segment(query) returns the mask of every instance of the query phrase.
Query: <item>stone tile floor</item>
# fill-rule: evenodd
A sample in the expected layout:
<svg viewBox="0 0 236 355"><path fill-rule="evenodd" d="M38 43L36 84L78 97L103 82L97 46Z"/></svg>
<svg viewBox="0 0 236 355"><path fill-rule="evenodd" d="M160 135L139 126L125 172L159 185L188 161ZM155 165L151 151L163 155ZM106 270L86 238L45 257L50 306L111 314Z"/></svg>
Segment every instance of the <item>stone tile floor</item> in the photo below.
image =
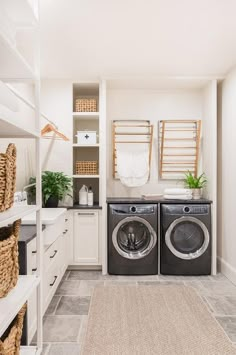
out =
<svg viewBox="0 0 236 355"><path fill-rule="evenodd" d="M195 288L226 333L232 342L236 343L236 287L226 278L220 274L216 276L200 276L196 277L172 276L111 276L109 275L103 276L100 271L81 271L74 270L66 272L61 283L58 288L54 297L45 314L43 330L44 332L44 348L43 355L78 355L86 332L89 307L91 297L94 287L98 284L104 284L105 286L111 284L121 284L138 286L141 285L155 285L175 283L188 285Z"/></svg>

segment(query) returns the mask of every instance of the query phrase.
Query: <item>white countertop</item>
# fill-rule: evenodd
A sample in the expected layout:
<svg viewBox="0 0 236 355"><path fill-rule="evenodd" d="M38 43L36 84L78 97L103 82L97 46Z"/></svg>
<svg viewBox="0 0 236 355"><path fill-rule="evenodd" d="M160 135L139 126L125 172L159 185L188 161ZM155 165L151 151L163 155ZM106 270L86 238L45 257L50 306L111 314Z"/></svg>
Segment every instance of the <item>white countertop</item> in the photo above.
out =
<svg viewBox="0 0 236 355"><path fill-rule="evenodd" d="M42 208L42 224L48 225L50 224L54 224L57 220L60 217L64 214L66 213L67 209L65 208ZM36 212L34 212L22 218L22 224L25 225L32 225L36 224Z"/></svg>

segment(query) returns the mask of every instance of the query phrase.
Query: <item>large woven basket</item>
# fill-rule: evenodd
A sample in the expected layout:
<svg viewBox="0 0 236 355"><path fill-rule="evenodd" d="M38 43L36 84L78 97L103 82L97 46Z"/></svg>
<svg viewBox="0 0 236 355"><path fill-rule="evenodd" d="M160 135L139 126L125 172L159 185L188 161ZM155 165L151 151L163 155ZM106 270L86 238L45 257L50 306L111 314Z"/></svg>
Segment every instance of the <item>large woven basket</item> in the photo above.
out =
<svg viewBox="0 0 236 355"><path fill-rule="evenodd" d="M23 325L24 317L26 310L26 303L19 312L16 317L1 338L0 343L0 355L19 355L20 353L20 346L22 334Z"/></svg>
<svg viewBox="0 0 236 355"><path fill-rule="evenodd" d="M19 271L18 252L18 242L19 232L21 220L16 220L12 226L0 228L0 298L5 297L12 288L16 285L18 278Z"/></svg>
<svg viewBox="0 0 236 355"><path fill-rule="evenodd" d="M0 153L0 212L2 212L12 207L14 201L14 197L16 178L16 148L14 144L9 144L6 153Z"/></svg>
<svg viewBox="0 0 236 355"><path fill-rule="evenodd" d="M86 99L82 98L79 98L75 100L75 111L78 112L96 112L97 110L97 100L93 98Z"/></svg>
<svg viewBox="0 0 236 355"><path fill-rule="evenodd" d="M79 175L97 175L98 173L98 162L96 161L77 161L76 164L76 174Z"/></svg>

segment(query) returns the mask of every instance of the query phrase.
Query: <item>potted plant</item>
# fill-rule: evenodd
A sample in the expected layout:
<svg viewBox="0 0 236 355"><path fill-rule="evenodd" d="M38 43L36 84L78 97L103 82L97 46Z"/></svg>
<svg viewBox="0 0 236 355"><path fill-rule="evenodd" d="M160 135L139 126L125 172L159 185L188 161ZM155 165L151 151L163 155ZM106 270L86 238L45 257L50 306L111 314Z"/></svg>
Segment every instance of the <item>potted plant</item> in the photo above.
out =
<svg viewBox="0 0 236 355"><path fill-rule="evenodd" d="M67 194L68 196L72 188L71 178L66 175L62 172L46 171L42 173L42 194L43 206L50 208L54 207L58 207L58 202L63 199ZM30 187L28 192L31 196L35 197L35 186ZM35 177L30 177L30 184L36 183Z"/></svg>
<svg viewBox="0 0 236 355"><path fill-rule="evenodd" d="M202 191L203 187L205 187L207 183L207 181L206 177L204 173L197 177L196 177L189 171L185 174L185 178L184 180L185 186L192 190L192 195L193 199L200 199L202 196Z"/></svg>
<svg viewBox="0 0 236 355"><path fill-rule="evenodd" d="M62 172L58 172L46 171L42 173L42 188L43 202L45 207L58 207L58 202L63 199L66 195L69 195L69 191L70 193L72 187L71 178L70 178Z"/></svg>

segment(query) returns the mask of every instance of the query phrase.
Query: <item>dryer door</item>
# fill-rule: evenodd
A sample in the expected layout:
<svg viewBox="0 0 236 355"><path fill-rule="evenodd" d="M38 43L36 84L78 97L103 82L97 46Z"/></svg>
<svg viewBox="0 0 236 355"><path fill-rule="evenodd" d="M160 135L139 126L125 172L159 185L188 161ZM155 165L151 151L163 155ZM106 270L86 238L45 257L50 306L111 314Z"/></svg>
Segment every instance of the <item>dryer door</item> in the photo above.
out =
<svg viewBox="0 0 236 355"><path fill-rule="evenodd" d="M118 223L115 228L112 235L112 241L115 248L120 255L128 259L139 259L144 257L148 255L157 243L157 238L156 233L150 224L143 218L136 216L125 218Z"/></svg>
<svg viewBox="0 0 236 355"><path fill-rule="evenodd" d="M199 257L204 254L209 245L210 239L209 233L206 227L199 219L189 216L185 216L177 219L170 225L167 231L165 236L165 240L166 244L171 252L178 258L188 260L195 259Z"/></svg>

